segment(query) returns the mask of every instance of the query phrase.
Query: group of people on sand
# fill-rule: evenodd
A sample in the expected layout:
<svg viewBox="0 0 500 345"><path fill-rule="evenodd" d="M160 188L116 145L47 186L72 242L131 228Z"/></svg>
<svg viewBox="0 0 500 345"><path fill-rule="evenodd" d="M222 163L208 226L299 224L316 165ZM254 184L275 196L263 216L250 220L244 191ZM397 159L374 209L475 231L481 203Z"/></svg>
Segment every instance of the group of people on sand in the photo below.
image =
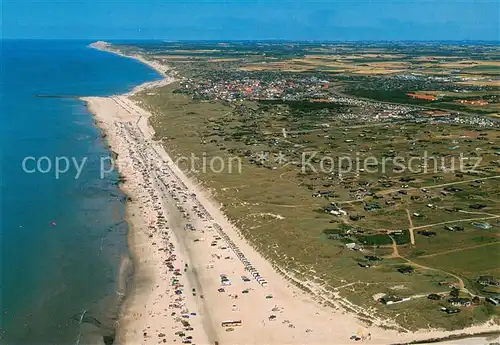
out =
<svg viewBox="0 0 500 345"><path fill-rule="evenodd" d="M171 290L164 293L171 293L172 301L168 306L173 310L170 314L180 326L174 329L176 335L180 335L183 342L192 343L193 339L189 332L195 329L189 321L199 313L189 311L186 301L184 274L188 269L188 263L182 261L176 253L176 248L171 240L164 207L164 198L168 195L186 223L184 228L202 232L213 231L220 237L235 254L255 280L263 286L267 286L267 282L222 228L199 201L196 195L185 184L160 155L150 141L146 141L137 124L132 122L115 122L117 135L121 138L130 159L135 172L140 175L137 181L138 194L141 198L140 208L144 214L144 218L149 220L147 232L152 241L161 241L162 243L152 242L163 250L165 257L164 262L166 267L165 278L170 282ZM191 293L196 296L196 289L192 288ZM146 329L143 337L149 337Z"/></svg>
<svg viewBox="0 0 500 345"><path fill-rule="evenodd" d="M185 208L186 201L190 199L192 206L192 211L209 229L213 227L219 234L233 251L253 277L262 285L266 286L267 282L253 266L241 251L229 237L219 224L215 223L210 224L214 219L199 201L194 193L190 193L189 189L185 184L170 168L151 145L144 144L144 152L150 153L142 157L149 157L148 166L143 171L147 173L156 172L156 176L161 185L159 187L170 195L176 202L176 206L183 216L188 220L190 219L190 214ZM128 127L129 133L131 134L137 131L131 123L123 125ZM135 133L134 136L136 139L139 134Z"/></svg>
<svg viewBox="0 0 500 345"><path fill-rule="evenodd" d="M137 187L140 198L140 208L143 218L149 221L146 229L148 236L159 249L164 252L165 257L163 261L166 267L164 279L170 282L168 291L163 291L170 296L169 312L176 325L172 330L172 340L180 339L183 343L192 344L194 328L190 320L198 315L196 311L191 311L186 300L184 274L188 268L188 263L181 260L176 253L176 249L171 239L170 231L164 211L163 198L159 190L167 192L178 201L176 205L186 219L190 216L182 207L182 203L187 199L187 188L169 169L155 151L142 139L138 128L131 123L115 122L116 133L121 137L126 148L132 164L135 172L139 172ZM167 343L166 333L157 333L160 342ZM151 337L147 329L143 329L143 338ZM196 296L196 291L193 287L191 293ZM153 161L145 159L154 157Z"/></svg>

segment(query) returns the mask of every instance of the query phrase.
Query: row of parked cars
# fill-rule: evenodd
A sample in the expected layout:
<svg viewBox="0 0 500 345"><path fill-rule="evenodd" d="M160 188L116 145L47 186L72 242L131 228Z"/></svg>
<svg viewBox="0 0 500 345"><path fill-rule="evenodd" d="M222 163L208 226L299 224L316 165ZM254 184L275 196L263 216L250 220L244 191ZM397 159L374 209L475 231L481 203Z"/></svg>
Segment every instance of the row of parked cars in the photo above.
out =
<svg viewBox="0 0 500 345"><path fill-rule="evenodd" d="M246 271L247 269L253 277L260 285L264 287L268 285L267 281L262 277L260 275L258 271L253 267L249 261L240 250L223 230L219 225L215 223L214 227L218 232L221 237L225 240L228 245L235 253L245 267Z"/></svg>

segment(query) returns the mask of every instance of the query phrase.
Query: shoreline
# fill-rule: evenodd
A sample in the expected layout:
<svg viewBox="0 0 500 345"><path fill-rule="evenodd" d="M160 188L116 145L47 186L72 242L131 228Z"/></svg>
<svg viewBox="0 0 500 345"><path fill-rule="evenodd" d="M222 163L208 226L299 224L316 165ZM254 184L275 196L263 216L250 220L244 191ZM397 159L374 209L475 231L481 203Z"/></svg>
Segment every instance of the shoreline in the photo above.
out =
<svg viewBox="0 0 500 345"><path fill-rule="evenodd" d="M107 46L91 47L135 59L157 70L164 78L158 81L145 83L120 96L80 98L86 103L96 120L96 124L104 131L109 148L118 153L119 172L127 179L119 188L132 200L126 202L126 220L129 225L128 242L134 265L133 283L126 295L120 316L117 338L121 344L142 342L147 338L173 340L163 324L176 329L178 314L173 315L171 306L178 297L171 292L160 293L160 288L173 289L168 282L171 277L164 275L165 257L156 252L177 256L171 263L175 268L178 263L196 267L178 275L190 293L191 289L200 290L214 302L205 303L199 296L188 296L183 301L196 315L187 318L193 327L194 342L201 344L210 343L214 341L252 343L288 343L341 344L350 343L349 335L358 334L361 327L363 335L370 334L365 343L380 344L450 340L452 335L474 338L484 336L479 333L485 327L477 326L465 330L450 332L443 331L400 333L362 325L353 315L340 313L333 309L320 307L308 294L300 292L275 271L268 262L258 255L225 218L217 205L206 192L197 186L183 174L160 144L151 143L154 131L148 123L149 113L127 98L140 91L172 83L174 78L165 76L166 68L141 57L129 56ZM234 242L259 270L269 281L270 287L262 288L255 280L250 283L233 282L233 286L241 287L252 286L251 295L256 294L267 299L267 295L274 295L272 302L243 301L232 298L228 303L217 289L219 285L211 272L215 270L223 272L239 269L238 262L221 263L213 258L213 248L202 248L194 242L206 242L211 233L218 233L214 224L220 224L228 238L225 245L216 249L224 255L229 255L226 245ZM244 319L257 321L253 327L244 326L250 337L242 335L240 331L222 332L215 330L216 320L220 321L225 316L216 310L209 316L207 305L224 308ZM296 306L304 309L303 316L310 316L311 320L294 320L294 324L280 315L286 310L289 318L295 318L293 311ZM187 187L181 194L169 188L169 183L161 184L162 177L149 170L151 165L159 172L167 174L170 186ZM168 225L149 225L146 220L154 221L154 211L161 209ZM198 207L193 209L192 205L201 205L205 210L203 221L195 220ZM195 223L196 231L186 232L185 212L190 222ZM324 329L334 320L341 329L332 333ZM149 197L140 191L147 186L153 186ZM278 314L279 322L272 323L269 313ZM151 328L131 331L124 328L141 326ZM141 170L137 168L141 159L146 163ZM169 243L166 248L157 248L161 242ZM136 147L135 152L131 152L128 143ZM245 308L251 316L239 312ZM152 155L144 155L143 149L148 150ZM154 332L166 335L158 338ZM300 334L294 330L302 326ZM137 154L135 162L131 154ZM144 201L152 207L144 207ZM156 204L154 197L161 200ZM233 274L236 281L239 274ZM260 337L254 332L262 332ZM161 317L159 324L156 315ZM306 324L315 325L306 328ZM211 290L206 292L205 286ZM158 308L151 307L160 304ZM339 337L332 342L333 337Z"/></svg>
<svg viewBox="0 0 500 345"><path fill-rule="evenodd" d="M135 87L131 90L123 94L129 96L147 89L151 89L167 85L175 81L174 77L167 75L167 73L169 70L168 66L163 65L157 62L146 59L140 55L127 55L123 53L119 50L112 47L109 43L102 41L92 42L88 47L101 51L114 54L122 57L132 59L137 61L149 67L157 72L161 77L161 79L144 83L139 85Z"/></svg>
<svg viewBox="0 0 500 345"><path fill-rule="evenodd" d="M88 47L98 50L114 54L119 56L136 60L148 66L153 69L164 78L168 68L160 63L145 59L145 58L139 55L127 55L123 53L119 50L112 47L112 45L106 42L102 41L97 41L88 45ZM151 83L147 82L141 85Z"/></svg>
<svg viewBox="0 0 500 345"><path fill-rule="evenodd" d="M160 226L164 226L165 222L155 225L151 225L156 216L150 207L144 210L143 202L155 202L151 198L147 198L140 190L145 186L145 181L138 176L134 170L133 163L127 155L126 149L116 132L112 130L113 122L107 120L106 115L101 117L102 112L99 106L100 99L111 105L115 104L111 98L85 97L80 99L85 102L96 119L96 123L106 134L106 140L110 149L118 154L117 162L120 174L125 180L119 187L127 197L125 219L129 225L127 240L134 267L134 272L131 284L126 289L125 298L120 311L119 323L116 332L116 342L122 344L126 343L135 344L160 334L167 335L168 330L165 326L176 327L174 322L168 324L168 314L156 315L162 317L162 324L151 330L149 324L142 324L139 331L138 326L145 317L152 316L150 310L151 304L167 301L171 304L175 299L170 296L165 296L161 293L159 284L163 284L163 291L170 287L165 279L161 279L163 275L162 266L164 260L169 260L160 255L155 255L154 251L168 248L158 248L160 242L167 242L172 243L164 233L157 231ZM175 339L162 337L170 343ZM173 250L169 250L168 255L172 256ZM184 262L184 258L177 261Z"/></svg>

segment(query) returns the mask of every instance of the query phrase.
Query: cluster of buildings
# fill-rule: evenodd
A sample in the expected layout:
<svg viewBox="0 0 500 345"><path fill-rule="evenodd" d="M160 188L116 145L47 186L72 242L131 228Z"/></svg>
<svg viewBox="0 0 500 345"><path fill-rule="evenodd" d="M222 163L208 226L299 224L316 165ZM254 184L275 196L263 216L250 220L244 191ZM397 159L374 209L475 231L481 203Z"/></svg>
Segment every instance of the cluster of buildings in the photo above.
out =
<svg viewBox="0 0 500 345"><path fill-rule="evenodd" d="M490 103L486 100L479 99L475 100L473 100L459 99L454 101L457 103L469 105L480 106L488 105Z"/></svg>
<svg viewBox="0 0 500 345"><path fill-rule="evenodd" d="M477 281L480 285L487 286L500 286L500 280L492 276L479 276L477 280Z"/></svg>
<svg viewBox="0 0 500 345"><path fill-rule="evenodd" d="M316 77L304 76L296 77L290 76L284 77L276 76L270 77L268 73L250 77L236 72L228 75L210 75L207 77L185 77L181 79L178 91L190 94L194 99L205 100L222 100L230 102L238 100L300 100L309 99L320 100L325 98L329 95L328 90L328 82Z"/></svg>
<svg viewBox="0 0 500 345"><path fill-rule="evenodd" d="M451 123L466 124L484 127L491 127L496 125L496 120L483 116L461 116L455 111L426 110L414 105L397 104L346 96L332 88L328 76L295 75L276 72L254 71L250 73L245 71L209 71L200 72L197 76L185 76L180 79L179 86L176 92L186 93L196 100L207 101L222 101L232 103L243 100L256 101L304 102L333 104L346 107L335 110L335 116L346 119L353 118L359 121L375 122L403 120L413 122L431 121L441 123ZM420 93L408 93L408 97L432 101L437 100L439 96ZM389 84L403 82L398 77L386 78L379 83L385 82L379 87L384 88ZM377 76L375 82L371 79L367 86L360 82L356 83L357 87L365 87L372 88L377 86ZM486 101L474 101L462 100L466 104L481 105ZM321 111L320 106L306 107L307 111Z"/></svg>
<svg viewBox="0 0 500 345"><path fill-rule="evenodd" d="M432 293L427 295L427 299L435 301L442 301L448 294L450 298L446 299L448 306L442 306L440 310L448 314L455 314L460 312L460 307L468 308L481 303L481 299L479 296L465 297L459 297L460 292L454 285L446 282L440 282L439 285L448 285L452 288L450 293ZM410 300L412 297L402 297L392 294L387 294L378 299L378 301L386 305L401 303ZM481 276L477 279L477 283L484 286L500 286L500 281L492 276ZM500 294L495 295L484 298L485 301L495 306L500 306Z"/></svg>

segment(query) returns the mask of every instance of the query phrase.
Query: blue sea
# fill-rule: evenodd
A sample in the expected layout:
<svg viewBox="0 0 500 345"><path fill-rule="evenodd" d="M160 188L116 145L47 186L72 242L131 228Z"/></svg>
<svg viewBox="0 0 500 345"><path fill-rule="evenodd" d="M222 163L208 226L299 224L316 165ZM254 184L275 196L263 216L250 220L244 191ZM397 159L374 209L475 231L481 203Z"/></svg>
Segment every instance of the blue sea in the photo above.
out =
<svg viewBox="0 0 500 345"><path fill-rule="evenodd" d="M100 177L101 158L109 156L108 148L85 105L76 98L39 96L103 96L122 93L144 82L161 78L156 72L134 60L95 50L87 47L90 42L78 41L35 41L31 40L1 42L0 136L1 140L0 217L1 298L0 303L0 344L97 344L112 341L120 300L116 293L121 263L128 257L126 238L128 225L124 222L124 196L118 188L116 173ZM58 161L60 170L66 169L64 156L71 163L66 173L56 174L55 168ZM75 163L79 165L84 164L79 177Z"/></svg>

